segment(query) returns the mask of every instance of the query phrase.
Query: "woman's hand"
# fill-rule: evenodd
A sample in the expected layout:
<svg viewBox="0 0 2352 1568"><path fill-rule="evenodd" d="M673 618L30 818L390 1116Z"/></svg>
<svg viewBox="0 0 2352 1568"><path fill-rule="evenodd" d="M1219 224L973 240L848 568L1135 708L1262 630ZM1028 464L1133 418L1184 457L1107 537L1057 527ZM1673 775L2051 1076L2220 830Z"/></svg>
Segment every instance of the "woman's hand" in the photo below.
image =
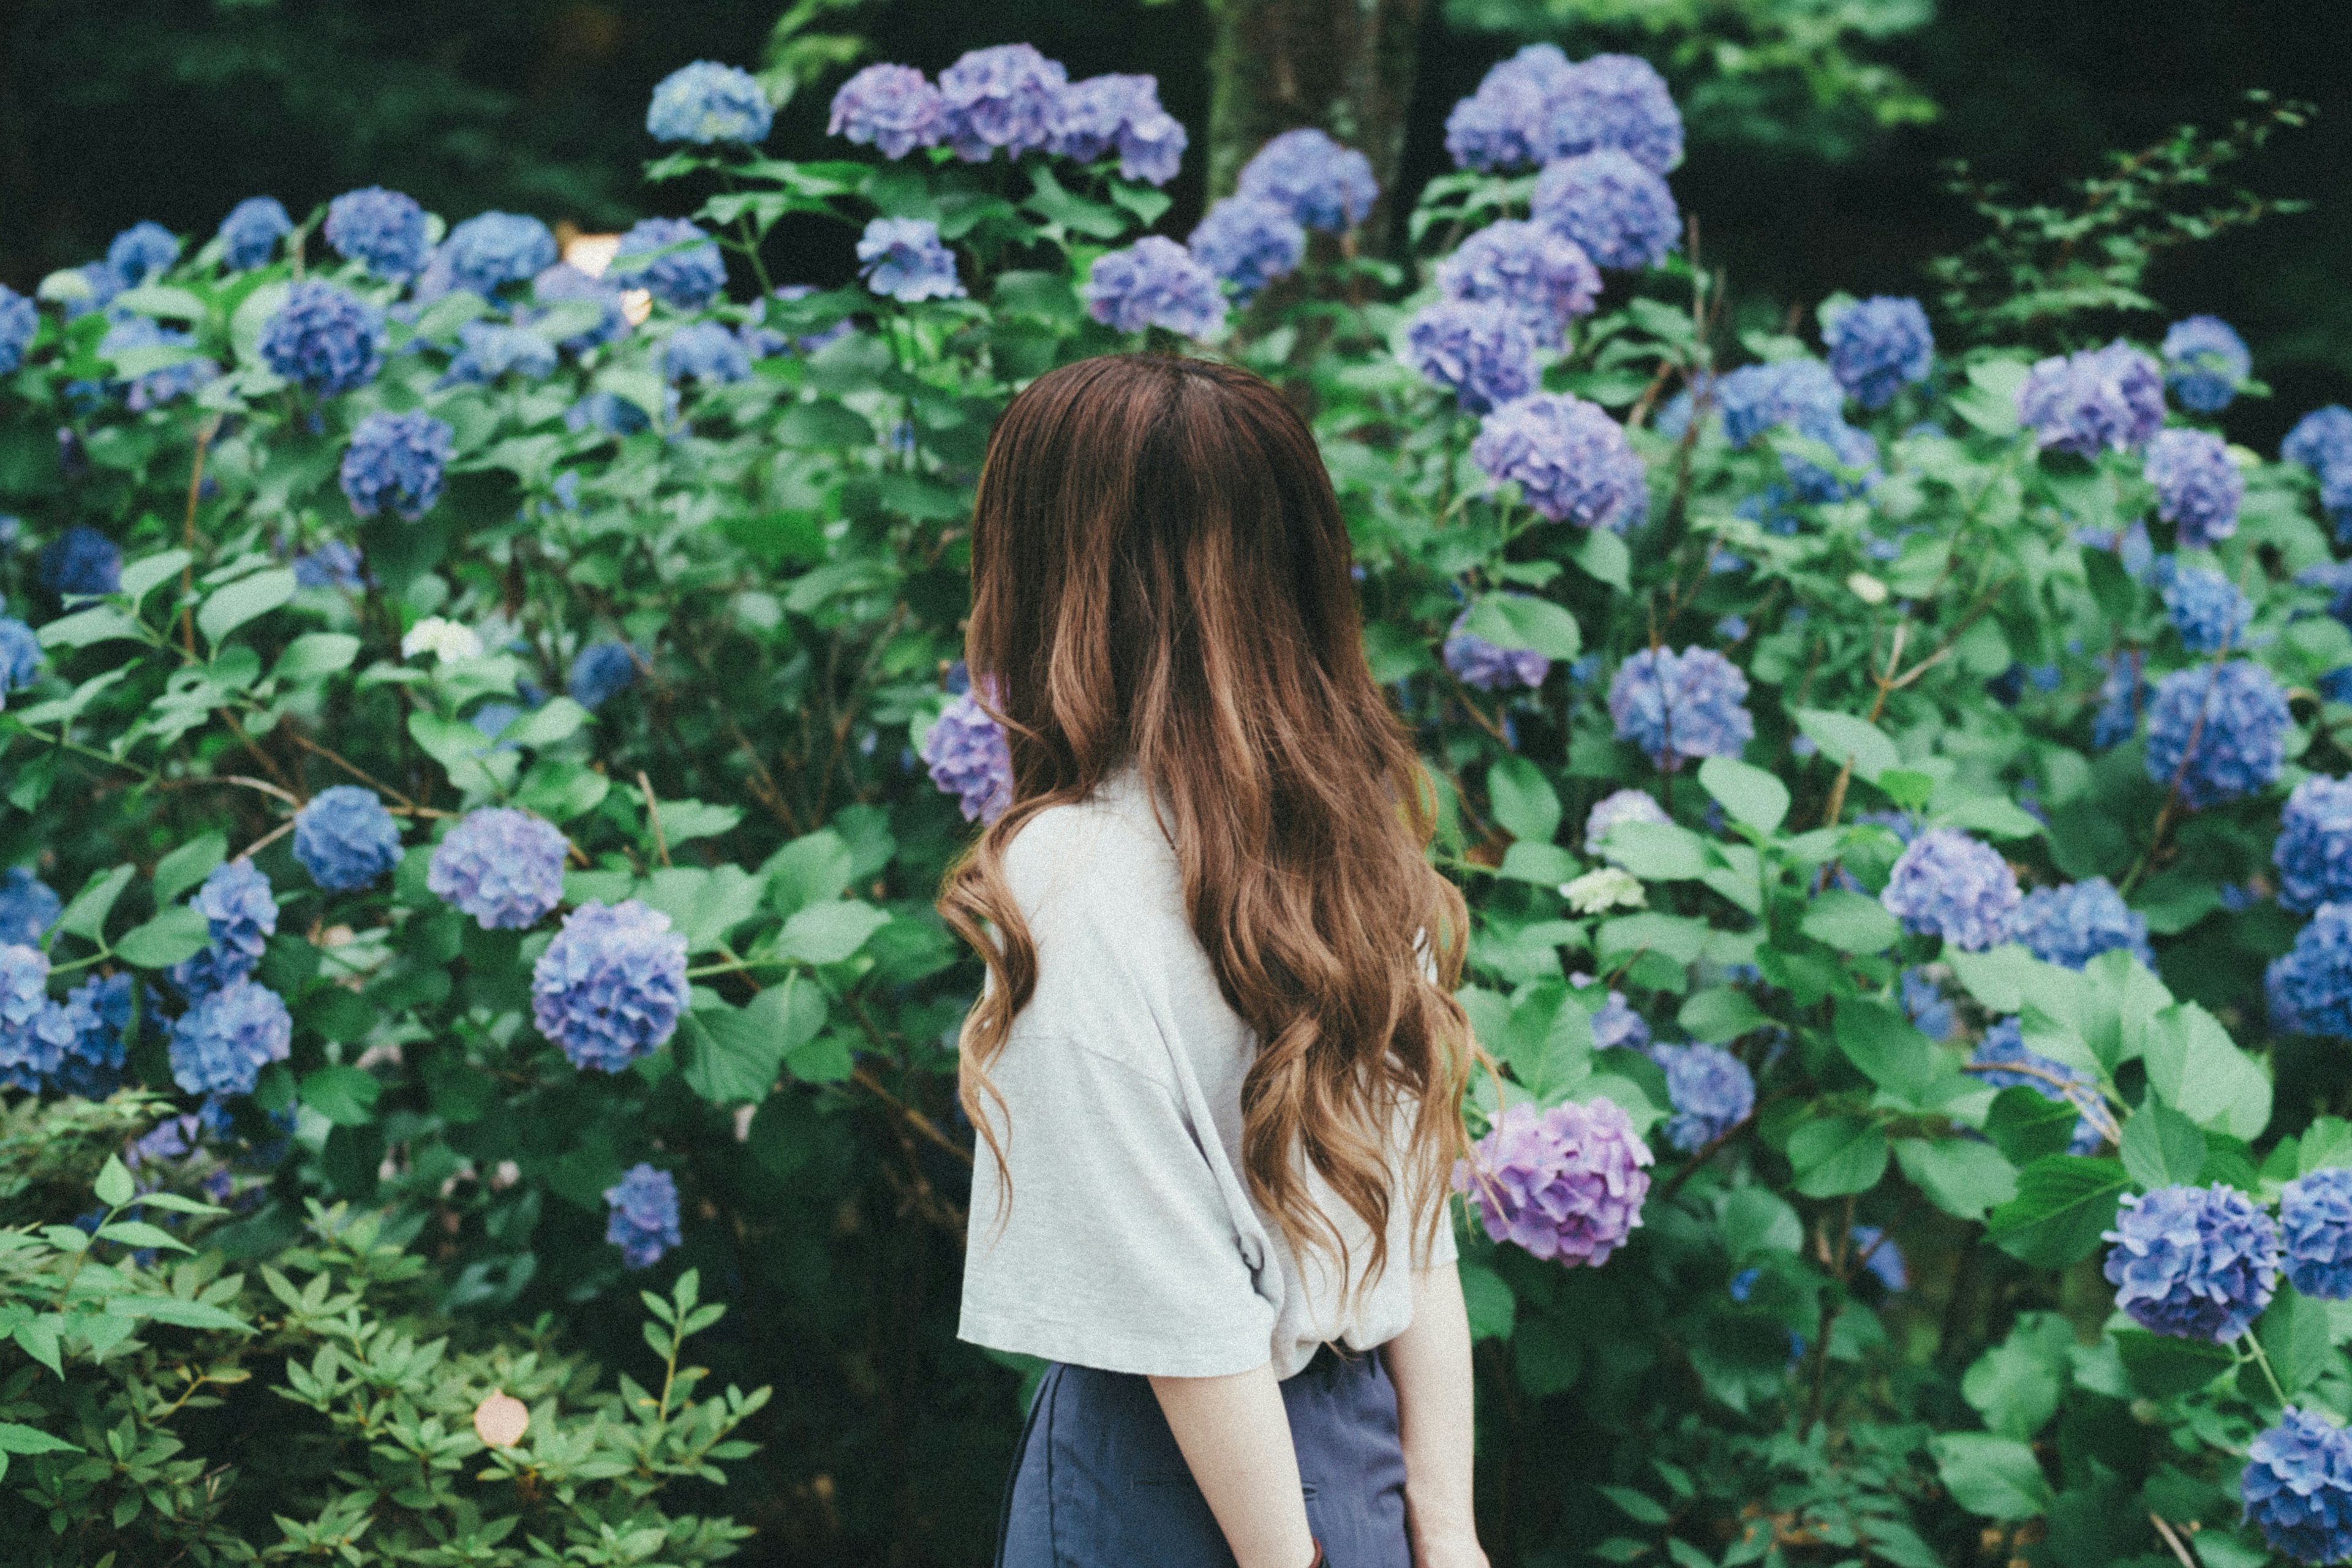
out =
<svg viewBox="0 0 2352 1568"><path fill-rule="evenodd" d="M1406 1467L1405 1499L1409 1531L1416 1568L1487 1568L1487 1559L1476 1542L1473 1508L1472 1458L1474 1447L1471 1340L1456 1266L1451 1262L1413 1274L1413 1319L1408 1330L1382 1348L1397 1395L1401 1442Z"/></svg>
<svg viewBox="0 0 2352 1568"><path fill-rule="evenodd" d="M1423 1535L1417 1532L1412 1544L1414 1568L1489 1568L1488 1558L1475 1539L1475 1532L1465 1530L1443 1534Z"/></svg>

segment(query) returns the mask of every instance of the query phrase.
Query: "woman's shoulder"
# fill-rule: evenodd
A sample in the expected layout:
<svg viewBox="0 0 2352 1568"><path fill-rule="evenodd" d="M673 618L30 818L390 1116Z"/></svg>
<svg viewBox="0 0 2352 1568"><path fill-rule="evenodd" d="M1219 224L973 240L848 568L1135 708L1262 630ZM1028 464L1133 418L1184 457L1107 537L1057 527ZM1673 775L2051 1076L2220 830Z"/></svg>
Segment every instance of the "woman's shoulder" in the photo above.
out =
<svg viewBox="0 0 2352 1568"><path fill-rule="evenodd" d="M1068 905L1102 914L1124 909L1139 914L1181 880L1174 854L1139 787L1117 775L1084 800L1049 806L1023 823L1004 850L1005 877L1025 914L1033 918L1050 908Z"/></svg>

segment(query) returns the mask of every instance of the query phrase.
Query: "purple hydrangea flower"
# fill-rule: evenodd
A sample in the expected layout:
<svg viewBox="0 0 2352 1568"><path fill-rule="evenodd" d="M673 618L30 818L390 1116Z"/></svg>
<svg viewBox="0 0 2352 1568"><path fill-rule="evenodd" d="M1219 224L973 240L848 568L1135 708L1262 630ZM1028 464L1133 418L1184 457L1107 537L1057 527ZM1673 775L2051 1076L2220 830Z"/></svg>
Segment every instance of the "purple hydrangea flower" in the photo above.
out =
<svg viewBox="0 0 2352 1568"><path fill-rule="evenodd" d="M2184 802L2196 808L2242 796L2268 786L2282 770L2290 715L2284 694L2268 668L2235 658L2216 668L2207 664L2172 672L2158 682L2148 710L2147 775L2161 786L2178 785Z"/></svg>
<svg viewBox="0 0 2352 1568"><path fill-rule="evenodd" d="M1704 1043L1677 1047L1658 1047L1652 1053L1664 1072L1674 1113L1664 1127L1667 1142L1679 1152L1692 1152L1719 1138L1748 1118L1755 1104L1755 1085L1749 1070L1738 1058L1719 1047Z"/></svg>
<svg viewBox="0 0 2352 1568"><path fill-rule="evenodd" d="M110 243L105 262L126 287L138 287L163 275L177 259L181 243L168 229L151 220L143 220L118 233Z"/></svg>
<svg viewBox="0 0 2352 1568"><path fill-rule="evenodd" d="M503 285L528 281L558 261L559 254L552 233L538 217L490 210L458 224L450 232L436 258L446 260L452 285L491 300Z"/></svg>
<svg viewBox="0 0 2352 1568"><path fill-rule="evenodd" d="M2281 444L2281 460L2300 465L2317 475L2352 464L2352 410L2340 405L2329 405L2305 415Z"/></svg>
<svg viewBox="0 0 2352 1568"><path fill-rule="evenodd" d="M982 709L974 694L967 689L949 703L926 734L919 752L936 786L957 796L965 819L991 823L1010 805L1013 786L1008 741L1002 726Z"/></svg>
<svg viewBox="0 0 2352 1568"><path fill-rule="evenodd" d="M2352 782L2315 774L2296 784L2283 811L2280 832L2273 847L2273 859L2280 872L2280 902L2289 910L2307 913L2324 903L2352 900Z"/></svg>
<svg viewBox="0 0 2352 1568"><path fill-rule="evenodd" d="M1457 101L1446 121L1446 146L1457 167L1485 172L1502 171L1542 163L1551 155L1553 106L1565 95L1570 67L1557 45L1531 44L1488 69L1473 96Z"/></svg>
<svg viewBox="0 0 2352 1568"><path fill-rule="evenodd" d="M1664 175L1682 161L1684 124L1665 82L1646 60L1631 55L1602 53L1575 63L1563 76L1550 103L1547 144L1541 150L1549 160L1607 150L1619 151L1655 175Z"/></svg>
<svg viewBox="0 0 2352 1568"><path fill-rule="evenodd" d="M1717 379L1712 385L1714 401L1722 416L1726 437L1734 447L1745 447L1769 430L1783 426L1824 441L1842 424L1844 391L1829 366L1815 359L1795 359L1738 367Z"/></svg>
<svg viewBox="0 0 2352 1568"><path fill-rule="evenodd" d="M722 292L726 280L725 266L718 247L702 229L688 220L656 217L640 221L624 235L617 246L611 272L624 281L642 286L656 300L680 311L700 311Z"/></svg>
<svg viewBox="0 0 2352 1568"><path fill-rule="evenodd" d="M77 523L42 548L37 560L37 574L42 585L59 595L111 594L120 590L121 552L103 534L86 524Z"/></svg>
<svg viewBox="0 0 2352 1568"><path fill-rule="evenodd" d="M161 406L213 380L221 374L218 363L208 357L197 356L139 374L131 381L125 397L126 406L135 413ZM194 341L193 332L163 327L146 317L128 316L113 322L100 344L100 354L110 358L133 350L190 346Z"/></svg>
<svg viewBox="0 0 2352 1568"><path fill-rule="evenodd" d="M1177 173L1189 138L1181 123L1166 113L1158 100L1156 79L1149 75L1108 74L1072 83L1055 96L1050 116L1050 149L1055 155L1090 163L1115 150L1120 154L1122 178L1162 185Z"/></svg>
<svg viewBox="0 0 2352 1568"><path fill-rule="evenodd" d="M1119 331L1133 331L1154 326L1196 339L1214 337L1223 330L1227 305L1215 275L1176 241L1159 236L1146 236L1127 248L1106 253L1095 259L1080 293L1092 317Z"/></svg>
<svg viewBox="0 0 2352 1568"><path fill-rule="evenodd" d="M606 278L593 277L567 262L559 262L538 274L532 281L532 295L541 306L552 306L572 301L585 301L598 306L601 314L594 324L562 340L558 346L576 354L617 340L631 329L621 301L621 289Z"/></svg>
<svg viewBox="0 0 2352 1568"><path fill-rule="evenodd" d="M1592 311L1601 289L1600 275L1580 246L1548 226L1507 218L1477 230L1438 267L1437 280L1444 294L1450 299L1498 301L1520 312L1543 342L1559 345L1571 320Z"/></svg>
<svg viewBox="0 0 2352 1568"><path fill-rule="evenodd" d="M608 390L597 390L576 401L564 414L565 427L576 436L593 429L604 436L625 437L649 428L650 418L640 405ZM674 363L665 344L665 371L677 379L698 375L709 376L699 362L681 353ZM698 323L672 334L673 343L679 336L711 323ZM743 374L750 374L747 363Z"/></svg>
<svg viewBox="0 0 2352 1568"><path fill-rule="evenodd" d="M1623 1048L1646 1051L1651 1044L1651 1030L1646 1021L1629 1005L1622 992L1608 990L1601 1005L1590 1019L1595 1050ZM1595 984L1595 977L1584 972L1571 974L1570 984L1580 990Z"/></svg>
<svg viewBox="0 0 2352 1568"><path fill-rule="evenodd" d="M646 123L648 133L659 142L706 145L723 142L755 145L765 141L772 128L773 110L757 79L739 68L700 59L675 70L657 83L650 99Z"/></svg>
<svg viewBox="0 0 2352 1568"><path fill-rule="evenodd" d="M520 810L495 807L472 811L449 831L432 853L426 879L429 890L475 919L484 930L527 928L554 909L562 900L563 867L568 846L563 834L550 822Z"/></svg>
<svg viewBox="0 0 2352 1568"><path fill-rule="evenodd" d="M383 310L349 291L331 283L306 281L292 284L283 306L267 321L259 343L260 354L271 371L323 398L351 391L372 381L382 367L386 331Z"/></svg>
<svg viewBox="0 0 2352 1568"><path fill-rule="evenodd" d="M1429 381L1454 393L1463 410L1480 414L1529 394L1538 384L1535 339L1519 313L1500 303L1443 300L1424 307L1407 323L1407 361Z"/></svg>
<svg viewBox="0 0 2352 1568"><path fill-rule="evenodd" d="M1492 1240L1513 1242L1538 1258L1598 1267L1605 1262L1641 1222L1640 1211L1651 1183L1645 1169L1654 1160L1621 1108L1603 1099L1588 1105L1568 1100L1543 1111L1523 1102L1505 1106L1490 1131L1455 1167L1451 1184L1468 1198Z"/></svg>
<svg viewBox="0 0 2352 1568"><path fill-rule="evenodd" d="M2245 481L2221 439L2209 432L2171 427L2158 432L2147 444L2144 475L2158 490L2159 517L2178 525L2179 543L2186 548L2206 548L2235 533Z"/></svg>
<svg viewBox="0 0 2352 1568"><path fill-rule="evenodd" d="M1622 533L1645 518L1648 503L1646 473L1620 425L1598 405L1569 395L1538 394L1506 403L1485 416L1470 451L1474 462L1497 483L1517 482L1528 504L1546 518Z"/></svg>
<svg viewBox="0 0 2352 1568"><path fill-rule="evenodd" d="M1718 652L1696 647L1677 652L1664 647L1642 650L1625 660L1612 681L1607 704L1619 738L1633 742L1663 769L1674 772L1685 759L1714 755L1737 757L1754 734L1753 720L1744 706L1748 686L1745 676Z"/></svg>
<svg viewBox="0 0 2352 1568"><path fill-rule="evenodd" d="M663 344L661 362L666 378L673 383L692 379L704 385L724 384L747 379L752 374L749 353L740 338L718 321L698 321L674 330Z"/></svg>
<svg viewBox="0 0 2352 1568"><path fill-rule="evenodd" d="M2331 1167L2313 1171L2286 1184L2281 1198L2279 1218L2287 1278L2297 1292L2306 1297L2328 1300L2352 1299L2352 1169Z"/></svg>
<svg viewBox="0 0 2352 1568"><path fill-rule="evenodd" d="M1444 664L1465 685L1486 691L1506 690L1515 687L1539 688L1548 674L1550 662L1546 656L1527 648L1505 649L1463 630L1472 612L1465 608L1453 622L1441 649Z"/></svg>
<svg viewBox="0 0 2352 1568"><path fill-rule="evenodd" d="M292 231L292 223L282 204L276 197L258 195L240 201L223 220L216 234L222 245L223 265L230 270L250 270L265 265L275 252L278 240Z"/></svg>
<svg viewBox="0 0 2352 1568"><path fill-rule="evenodd" d="M1981 952L2008 941L2021 897L2013 870L1995 849L1955 828L1939 827L1923 831L1911 840L1893 867L1880 902L1911 931L1939 936L1961 952Z"/></svg>
<svg viewBox="0 0 2352 1568"><path fill-rule="evenodd" d="M439 384L490 384L511 372L528 382L542 379L554 372L557 362L556 349L541 335L521 326L470 320L459 325L460 349L441 378Z"/></svg>
<svg viewBox="0 0 2352 1568"><path fill-rule="evenodd" d="M2277 1031L2352 1040L2352 902L2320 904L2297 935L2290 952L2268 965L2264 984L2273 1025Z"/></svg>
<svg viewBox="0 0 2352 1568"><path fill-rule="evenodd" d="M59 896L28 868L12 866L0 875L0 942L37 948L63 909Z"/></svg>
<svg viewBox="0 0 2352 1568"><path fill-rule="evenodd" d="M1264 200L1282 209L1307 228L1338 232L1364 221L1379 195L1379 186L1365 154L1313 128L1300 128L1280 133L1267 142L1245 164L1238 176L1236 195Z"/></svg>
<svg viewBox="0 0 2352 1568"><path fill-rule="evenodd" d="M875 293L908 304L933 298L963 298L967 292L957 278L954 254L940 242L936 225L928 220L877 218L868 223L856 248L861 272Z"/></svg>
<svg viewBox="0 0 2352 1568"><path fill-rule="evenodd" d="M2135 450L2146 445L2164 423L2162 375L2156 363L2142 352L2117 339L2106 347L2042 359L2034 365L2018 395L2018 410L2021 422L2034 430L2039 447L2093 459L2103 449Z"/></svg>
<svg viewBox="0 0 2352 1568"><path fill-rule="evenodd" d="M664 1045L674 1032L688 996L686 937L671 929L669 917L632 899L614 905L585 902L565 918L560 932L533 966L531 988L534 1023L578 1068L616 1072Z"/></svg>
<svg viewBox="0 0 2352 1568"><path fill-rule="evenodd" d="M1048 144L1055 104L1067 81L1066 68L1024 42L970 50L940 74L941 138L963 162L986 161L1001 147L1013 158Z"/></svg>
<svg viewBox="0 0 2352 1568"><path fill-rule="evenodd" d="M1245 304L1267 283L1295 270L1304 257L1307 243L1305 230L1284 207L1262 199L1235 196L1214 203L1186 242L1195 259L1234 288L1236 300Z"/></svg>
<svg viewBox="0 0 2352 1568"><path fill-rule="evenodd" d="M1604 149L1547 163L1532 197L1532 217L1577 242L1600 268L1635 271L1657 265L1678 246L1679 214L1672 194L1662 178L1622 151Z"/></svg>
<svg viewBox="0 0 2352 1568"><path fill-rule="evenodd" d="M37 309L33 300L0 284L0 375L11 374L20 366L38 331L39 321Z"/></svg>
<svg viewBox="0 0 2352 1568"><path fill-rule="evenodd" d="M2101 1237L2113 1246L2103 1269L2107 1281L2118 1287L2116 1303L2141 1326L2158 1333L2224 1344L2241 1337L2273 1297L2279 1266L2279 1234L2269 1215L2244 1194L2217 1182L2209 1187L2176 1185L2123 1197L2116 1228Z"/></svg>
<svg viewBox="0 0 2352 1568"><path fill-rule="evenodd" d="M2352 1554L2352 1436L2317 1415L2289 1405L2283 1407L2278 1424L2257 1435L2247 1446L2247 1461L2238 1479L2245 1522L2256 1525L2272 1546L2301 1564L2338 1563Z"/></svg>
<svg viewBox="0 0 2352 1568"><path fill-rule="evenodd" d="M387 505L404 521L417 521L434 506L441 491L446 467L454 451L454 431L448 424L419 410L397 414L373 413L356 429L341 462L340 484L356 517L373 517Z"/></svg>
<svg viewBox="0 0 2352 1568"><path fill-rule="evenodd" d="M2148 944L2146 917L2128 909L2113 885L2102 876L2036 890L2025 895L2011 919L2010 935L2044 962L2080 971L2096 955L2118 947L2126 950L2144 966L2154 971L2155 960Z"/></svg>
<svg viewBox="0 0 2352 1568"><path fill-rule="evenodd" d="M826 132L859 144L871 144L889 159L899 159L917 148L938 144L943 104L940 91L919 68L898 64L876 64L861 69L840 87L832 102Z"/></svg>
<svg viewBox="0 0 2352 1568"><path fill-rule="evenodd" d="M583 647L574 657L567 679L567 694L592 712L635 681L638 672L638 658L625 644L606 639Z"/></svg>
<svg viewBox="0 0 2352 1568"><path fill-rule="evenodd" d="M1583 841L1588 855L1605 856L1604 845L1610 831L1622 823L1640 823L1671 826L1672 819L1647 792L1633 788L1622 788L1598 801L1588 815Z"/></svg>
<svg viewBox="0 0 2352 1568"><path fill-rule="evenodd" d="M423 207L408 195L376 185L345 193L331 201L324 226L326 241L344 258L361 262L373 275L391 280L410 278L424 268L428 255L427 218Z"/></svg>
<svg viewBox="0 0 2352 1568"><path fill-rule="evenodd" d="M364 888L395 867L403 856L399 826L372 790L356 785L337 785L320 792L295 815L292 852L320 888L332 892Z"/></svg>
<svg viewBox="0 0 2352 1568"><path fill-rule="evenodd" d="M289 1057L293 1025L288 1008L275 992L249 980L238 979L198 998L172 1026L168 1055L174 1079L188 1093L242 1094L253 1091L262 1066Z"/></svg>
<svg viewBox="0 0 2352 1568"><path fill-rule="evenodd" d="M2215 571L2194 567L2173 570L2161 591L2162 601L2187 649L2192 654L2210 655L2240 642L2252 614L2252 603L2226 577Z"/></svg>
<svg viewBox="0 0 2352 1568"><path fill-rule="evenodd" d="M1905 384L1925 382L1932 370L1936 344L1924 310L1917 299L1878 296L1849 305L1830 320L1825 337L1830 366L1838 383L1867 409L1884 408Z"/></svg>
<svg viewBox="0 0 2352 1568"><path fill-rule="evenodd" d="M605 1241L621 1248L625 1267L633 1269L649 1267L681 1242L678 1194L672 1174L641 1162L625 1173L621 1182L603 1194L610 1208Z"/></svg>
<svg viewBox="0 0 2352 1568"><path fill-rule="evenodd" d="M2168 384L2180 405L2197 414L2213 415L2226 408L2252 371L2251 353L2240 335L2225 322L2212 315L2195 315L2171 324L2159 346Z"/></svg>

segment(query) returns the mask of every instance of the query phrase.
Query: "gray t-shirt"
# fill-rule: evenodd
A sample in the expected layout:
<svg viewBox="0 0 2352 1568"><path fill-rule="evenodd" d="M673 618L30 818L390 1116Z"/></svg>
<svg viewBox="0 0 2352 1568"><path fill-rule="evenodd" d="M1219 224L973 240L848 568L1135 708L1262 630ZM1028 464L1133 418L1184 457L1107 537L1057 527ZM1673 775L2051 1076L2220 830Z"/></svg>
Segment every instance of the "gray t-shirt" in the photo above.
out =
<svg viewBox="0 0 2352 1568"><path fill-rule="evenodd" d="M1024 825L1006 852L1005 873L1037 949L1038 984L989 1074L1005 1106L991 1111L1011 1180L1010 1209L1000 1212L996 1163L983 1141L977 1150L959 1337L981 1345L1117 1372L1178 1376L1224 1375L1272 1362L1278 1378L1301 1371L1324 1341L1365 1351L1400 1334L1412 1320L1411 1269L1454 1260L1451 1223L1441 1217L1431 1254L1415 1256L1407 1194L1393 1183L1388 1268L1350 1303L1332 1261L1294 1256L1275 1223L1253 1204L1243 1171L1241 1089L1259 1042L1222 996L1208 956L1184 917L1180 868L1131 765L1079 804L1048 808ZM1309 1190L1349 1242L1351 1275L1362 1277L1371 1240L1360 1219L1308 1169Z"/></svg>

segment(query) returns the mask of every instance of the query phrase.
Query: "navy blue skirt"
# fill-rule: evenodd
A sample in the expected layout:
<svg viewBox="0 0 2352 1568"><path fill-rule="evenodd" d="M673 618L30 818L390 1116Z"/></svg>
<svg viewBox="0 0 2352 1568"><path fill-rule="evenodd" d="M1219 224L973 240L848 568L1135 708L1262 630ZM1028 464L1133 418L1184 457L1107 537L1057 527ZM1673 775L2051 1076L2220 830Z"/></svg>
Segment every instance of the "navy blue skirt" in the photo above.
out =
<svg viewBox="0 0 2352 1568"><path fill-rule="evenodd" d="M1055 1363L1042 1374L1005 1499L997 1568L1235 1568L1235 1560L1192 1475L1146 1377ZM1312 1533L1324 1544L1328 1568L1411 1568L1395 1392L1379 1351L1343 1357L1326 1346L1302 1372L1281 1383Z"/></svg>

